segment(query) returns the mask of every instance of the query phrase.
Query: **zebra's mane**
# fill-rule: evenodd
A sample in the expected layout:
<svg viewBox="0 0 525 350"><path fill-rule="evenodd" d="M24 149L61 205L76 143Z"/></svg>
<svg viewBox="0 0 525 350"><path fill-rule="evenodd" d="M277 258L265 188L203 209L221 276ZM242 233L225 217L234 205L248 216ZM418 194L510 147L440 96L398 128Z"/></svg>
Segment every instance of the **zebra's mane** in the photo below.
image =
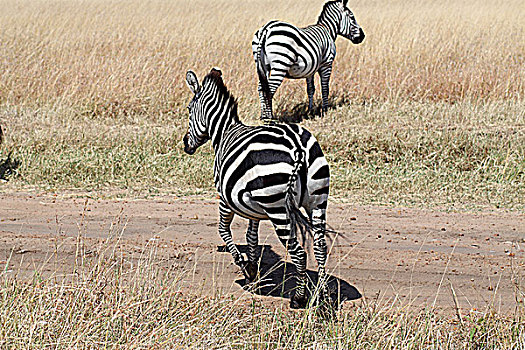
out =
<svg viewBox="0 0 525 350"><path fill-rule="evenodd" d="M325 3L321 12L318 18L318 23L324 16L326 9L336 3L340 2L340 0L335 0L333 1L329 1Z"/></svg>
<svg viewBox="0 0 525 350"><path fill-rule="evenodd" d="M232 112L230 114L236 122L239 122L237 107L238 105L237 101L224 84L223 80L220 74L220 72L216 71L212 71L207 74L203 80L203 85L205 85L209 82L213 83L218 89L219 94L223 96L226 101L227 99L227 110Z"/></svg>

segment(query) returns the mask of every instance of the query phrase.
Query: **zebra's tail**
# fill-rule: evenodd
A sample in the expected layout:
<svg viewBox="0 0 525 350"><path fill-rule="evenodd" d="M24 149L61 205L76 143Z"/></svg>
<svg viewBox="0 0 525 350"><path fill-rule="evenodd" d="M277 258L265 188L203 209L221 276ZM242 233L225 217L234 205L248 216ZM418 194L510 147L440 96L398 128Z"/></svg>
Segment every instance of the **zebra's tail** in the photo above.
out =
<svg viewBox="0 0 525 350"><path fill-rule="evenodd" d="M291 227L291 236L295 238L298 226L303 240L303 242L306 242L307 234L311 236L313 227L310 221L300 210L295 200L295 193L294 189L299 175L299 172L304 163L305 153L303 150L296 150L296 158L293 170L288 183L285 196L285 206L288 218L289 218Z"/></svg>
<svg viewBox="0 0 525 350"><path fill-rule="evenodd" d="M264 54L264 49L266 38L266 31L267 33L266 27L261 30L259 37L259 42L257 48L257 56L256 63L259 80L261 84L263 94L265 97L266 101L270 101L271 97L270 96L270 92L269 83L267 77L267 73L265 69L263 64Z"/></svg>

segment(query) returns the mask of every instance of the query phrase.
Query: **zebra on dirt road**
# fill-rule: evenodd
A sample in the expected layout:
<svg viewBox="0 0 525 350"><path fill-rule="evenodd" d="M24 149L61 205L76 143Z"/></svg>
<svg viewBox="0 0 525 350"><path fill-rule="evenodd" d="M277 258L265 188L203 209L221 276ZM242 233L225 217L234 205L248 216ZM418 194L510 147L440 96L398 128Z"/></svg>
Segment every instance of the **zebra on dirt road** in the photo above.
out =
<svg viewBox="0 0 525 350"><path fill-rule="evenodd" d="M292 308L305 308L308 302L306 290L307 279L306 270L306 253L298 239L299 234L304 240L313 235L314 254L318 264L320 300L327 298L325 265L327 257L326 230L326 213L330 178L328 164L317 141L309 131L297 125L279 124L256 126L245 125L239 119L237 112L237 103L224 84L220 70L212 69L200 85L194 72L188 71L186 78L187 84L194 95L189 105L189 128L183 139L185 152L190 155L210 139L215 152L214 171L214 183L220 195L219 213L220 218L218 231L233 259L243 272L247 280L253 281L257 278L258 264L257 248L259 220L271 220L279 239L288 251L297 271L297 286L290 302ZM246 261L233 241L230 225L235 214L248 219L249 223L246 235L248 250ZM300 211L301 207L305 209L306 216Z"/></svg>

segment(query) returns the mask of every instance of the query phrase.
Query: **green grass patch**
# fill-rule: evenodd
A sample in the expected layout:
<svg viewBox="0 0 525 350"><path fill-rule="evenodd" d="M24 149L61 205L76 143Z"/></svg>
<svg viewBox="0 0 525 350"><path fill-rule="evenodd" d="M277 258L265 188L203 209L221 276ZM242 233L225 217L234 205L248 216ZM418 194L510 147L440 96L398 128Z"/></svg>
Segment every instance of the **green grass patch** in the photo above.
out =
<svg viewBox="0 0 525 350"><path fill-rule="evenodd" d="M302 124L316 135L331 165L332 195L348 198L360 204L373 203L416 206L440 206L462 208L490 207L495 208L520 209L525 205L525 151L524 104L515 102L453 105L438 103L414 103L398 106L388 103L352 104L334 109L323 118L306 121ZM0 159L6 159L8 152L20 164L7 179L16 188L35 188L48 191L81 190L100 195L114 191L127 196L173 193L181 195L200 193L213 194L213 152L210 145L203 146L193 157L183 153L182 137L187 127L187 116L182 107L177 107L172 113L151 118L147 115L105 116L90 116L72 109L3 108L1 112L5 140L0 149ZM248 104L254 111L256 117L256 105Z"/></svg>

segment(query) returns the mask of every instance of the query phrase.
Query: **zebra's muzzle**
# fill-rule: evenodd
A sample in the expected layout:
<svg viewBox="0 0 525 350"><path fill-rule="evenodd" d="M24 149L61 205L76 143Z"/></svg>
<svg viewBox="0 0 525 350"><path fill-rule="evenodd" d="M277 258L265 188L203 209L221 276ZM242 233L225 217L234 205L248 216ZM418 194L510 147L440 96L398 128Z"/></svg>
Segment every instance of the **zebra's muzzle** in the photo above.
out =
<svg viewBox="0 0 525 350"><path fill-rule="evenodd" d="M190 147L188 143L189 137L189 133L186 133L183 139L184 145L184 152L190 155L192 155L195 153L196 149L195 147Z"/></svg>
<svg viewBox="0 0 525 350"><path fill-rule="evenodd" d="M351 38L350 39L353 44L360 44L365 38L365 34L361 27L359 30L359 35L356 36Z"/></svg>

